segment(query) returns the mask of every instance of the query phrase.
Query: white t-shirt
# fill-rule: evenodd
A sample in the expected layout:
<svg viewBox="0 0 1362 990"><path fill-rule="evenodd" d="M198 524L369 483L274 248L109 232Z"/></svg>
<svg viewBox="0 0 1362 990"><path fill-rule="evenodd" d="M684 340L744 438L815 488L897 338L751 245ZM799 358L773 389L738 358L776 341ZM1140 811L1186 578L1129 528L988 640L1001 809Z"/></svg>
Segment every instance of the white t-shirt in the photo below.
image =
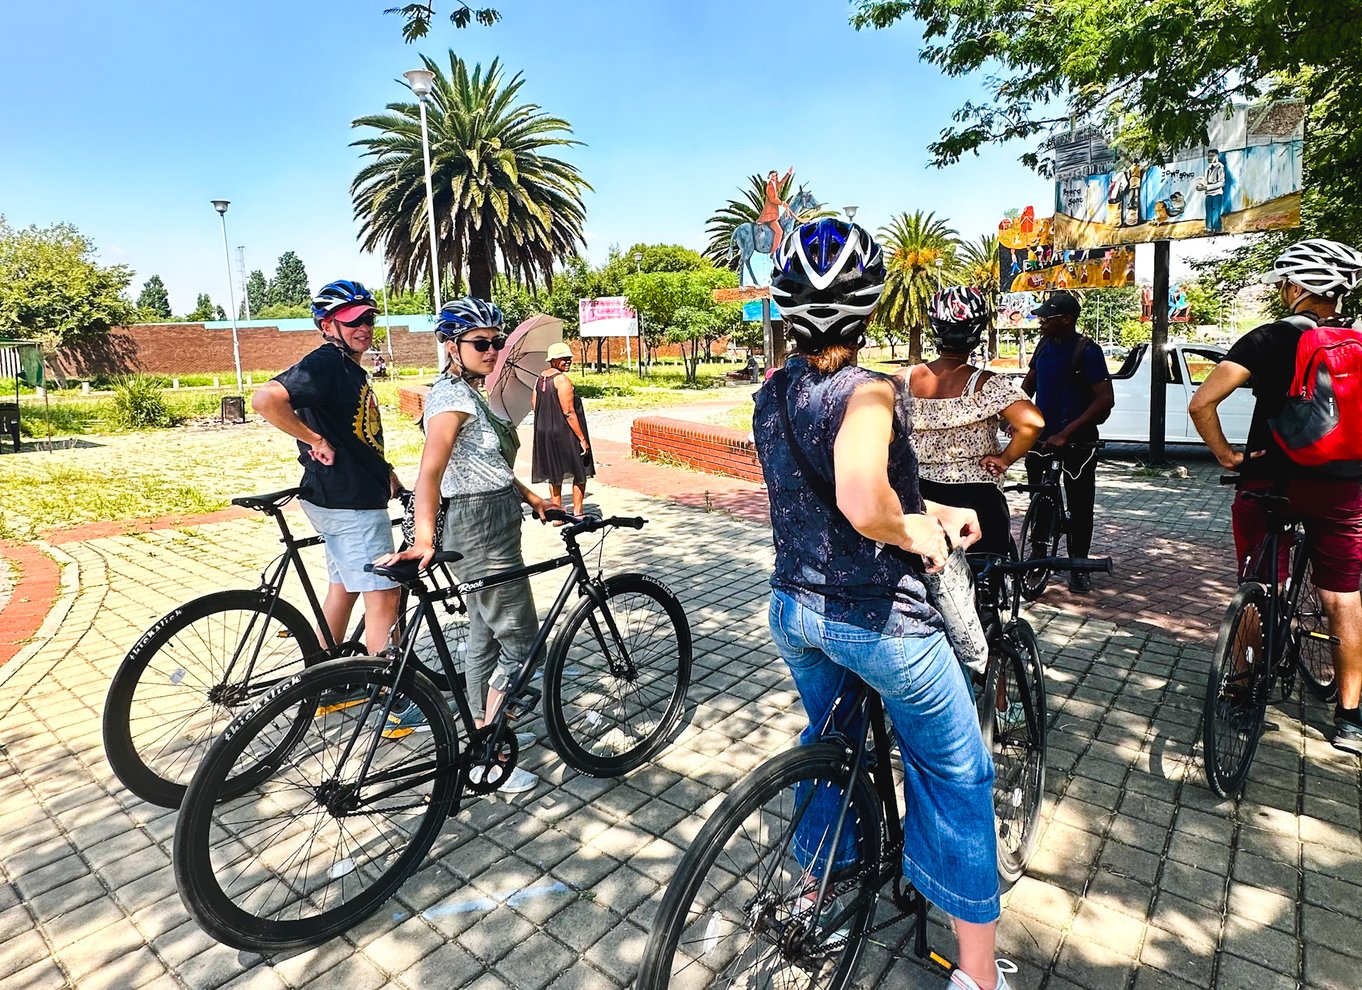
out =
<svg viewBox="0 0 1362 990"><path fill-rule="evenodd" d="M441 497L447 497L493 492L512 486L514 477L501 452L497 434L487 421L482 405L475 396L471 386L460 378L444 375L433 383L427 397L423 417L427 430L434 416L449 412L466 413L467 417L460 428L440 485Z"/></svg>

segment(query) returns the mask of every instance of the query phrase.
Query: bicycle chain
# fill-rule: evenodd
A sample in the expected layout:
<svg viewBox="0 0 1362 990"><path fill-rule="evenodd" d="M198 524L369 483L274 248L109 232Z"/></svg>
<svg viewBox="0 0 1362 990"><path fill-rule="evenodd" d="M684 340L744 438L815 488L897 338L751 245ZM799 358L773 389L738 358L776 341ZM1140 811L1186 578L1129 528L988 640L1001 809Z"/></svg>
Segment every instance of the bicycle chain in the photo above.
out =
<svg viewBox="0 0 1362 990"><path fill-rule="evenodd" d="M469 759L464 776L464 790L477 796L495 793L518 764L518 744L513 729L507 728L498 752L494 757L487 755L495 725L489 725L477 730L469 745ZM481 779L475 781L472 770L482 767Z"/></svg>

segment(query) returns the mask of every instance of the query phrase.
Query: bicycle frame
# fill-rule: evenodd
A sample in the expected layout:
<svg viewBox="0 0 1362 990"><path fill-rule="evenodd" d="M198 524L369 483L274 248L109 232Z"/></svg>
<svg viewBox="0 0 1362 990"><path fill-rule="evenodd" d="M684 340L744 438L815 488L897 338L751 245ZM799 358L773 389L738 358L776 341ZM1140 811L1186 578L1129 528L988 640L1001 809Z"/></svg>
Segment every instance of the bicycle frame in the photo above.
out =
<svg viewBox="0 0 1362 990"><path fill-rule="evenodd" d="M1266 704L1278 678L1287 675L1291 618L1296 612L1302 584L1298 577L1303 574L1308 554L1308 537L1296 522L1283 519L1277 509L1268 507L1268 532L1260 544L1255 558L1250 558L1241 582L1263 583L1267 589L1267 615L1263 617L1264 645L1263 656L1267 658L1267 664L1254 664L1250 671L1252 678L1252 697L1254 704ZM1283 590L1280 568L1280 541L1289 534L1293 534L1294 546L1289 566L1288 586Z"/></svg>

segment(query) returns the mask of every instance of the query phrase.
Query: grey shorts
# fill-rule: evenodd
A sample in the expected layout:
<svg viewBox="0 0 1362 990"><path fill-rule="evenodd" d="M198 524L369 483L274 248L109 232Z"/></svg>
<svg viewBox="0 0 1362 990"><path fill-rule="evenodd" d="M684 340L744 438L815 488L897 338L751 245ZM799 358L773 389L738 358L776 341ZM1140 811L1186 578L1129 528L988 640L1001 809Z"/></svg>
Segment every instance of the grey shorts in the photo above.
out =
<svg viewBox="0 0 1362 990"><path fill-rule="evenodd" d="M365 565L394 549L391 518L387 509L337 509L321 507L300 499L301 507L315 530L325 538L326 559L329 583L342 585L348 593L388 590L398 587L394 582L363 570Z"/></svg>

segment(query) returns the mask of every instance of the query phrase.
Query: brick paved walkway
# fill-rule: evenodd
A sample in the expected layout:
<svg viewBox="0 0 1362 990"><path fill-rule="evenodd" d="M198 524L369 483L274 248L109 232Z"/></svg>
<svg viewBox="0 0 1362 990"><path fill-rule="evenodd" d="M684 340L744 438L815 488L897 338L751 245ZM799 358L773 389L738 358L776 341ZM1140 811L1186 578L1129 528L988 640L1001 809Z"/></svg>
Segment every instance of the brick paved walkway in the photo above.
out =
<svg viewBox="0 0 1362 990"><path fill-rule="evenodd" d="M175 892L168 861L175 814L143 805L117 785L103 757L98 724L109 677L128 646L155 617L193 593L248 584L273 550L274 528L258 518L72 542L53 550L70 576L59 603L66 616L37 651L0 671L0 990L59 987L477 987L625 987L631 979L665 880L687 842L727 787L793 740L803 723L797 698L763 628L770 538L761 526L596 483L592 500L611 512L639 513L654 520L645 532L611 537L607 569L645 569L666 581L686 604L696 638L696 669L688 728L653 764L615 782L575 776L541 746L526 752L526 764L549 781L528 798L483 800L447 827L428 864L376 918L322 948L267 959L215 946L188 920ZM1168 592L1189 548L1198 548L1208 576L1219 571L1204 536L1224 533L1224 493L1193 481L1132 477L1128 467L1104 468L1101 548L1127 540L1117 572L1080 606L1057 590L1029 611L1047 657L1052 717L1046 826L1033 868L1006 898L999 948L1023 967L1015 985L1026 990L1185 990L1189 987L1342 989L1362 986L1362 798L1358 762L1324 743L1325 708L1293 701L1275 709L1243 800L1218 803L1206 788L1194 747L1209 645L1191 604L1165 614L1185 593ZM867 952L857 986L936 987L901 951L908 933L899 925ZM555 532L531 525L525 542L531 558L551 552ZM1197 605L1216 613L1227 597L1213 581ZM1143 610L1135 620L1110 608L1112 590ZM542 604L556 582L552 575L536 587ZM697 476L673 481L693 492L705 479ZM1166 543L1129 535L1137 524Z"/></svg>

